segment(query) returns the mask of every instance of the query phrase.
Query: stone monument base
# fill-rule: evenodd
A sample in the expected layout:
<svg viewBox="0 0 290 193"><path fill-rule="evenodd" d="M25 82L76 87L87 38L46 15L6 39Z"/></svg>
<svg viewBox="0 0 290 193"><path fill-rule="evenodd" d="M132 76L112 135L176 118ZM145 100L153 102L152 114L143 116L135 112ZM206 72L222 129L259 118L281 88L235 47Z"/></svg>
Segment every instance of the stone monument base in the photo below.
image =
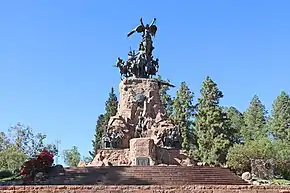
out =
<svg viewBox="0 0 290 193"><path fill-rule="evenodd" d="M155 165L156 163L156 147L153 140L150 138L135 138L130 140L130 152L131 164L132 166L141 165Z"/></svg>
<svg viewBox="0 0 290 193"><path fill-rule="evenodd" d="M154 144L154 140L150 138L134 138L130 140L130 148L124 149L99 149L94 159L91 163L87 163L81 162L77 167L96 166L136 166L140 165L144 166L149 165L149 166L158 165L171 165L190 166L195 165L195 162L188 156L184 150L178 149L167 148L159 147Z"/></svg>

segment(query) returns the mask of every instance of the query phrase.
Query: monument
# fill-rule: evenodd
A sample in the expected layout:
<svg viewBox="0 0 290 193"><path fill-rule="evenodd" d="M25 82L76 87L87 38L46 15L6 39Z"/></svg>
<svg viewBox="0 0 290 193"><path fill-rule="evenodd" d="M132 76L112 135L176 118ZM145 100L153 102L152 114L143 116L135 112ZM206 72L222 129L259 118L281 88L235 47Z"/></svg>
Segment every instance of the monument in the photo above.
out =
<svg viewBox="0 0 290 193"><path fill-rule="evenodd" d="M131 37L134 33L141 34L141 41L139 45L138 51L130 49L127 60L118 57L115 67L119 68L121 79L119 90L120 95L117 113L115 116L111 117L107 126L105 134L103 137L103 146L104 150L99 150L107 152L127 150L126 154L127 160L127 165L136 165L140 162L138 157L142 157L144 161L147 156L150 160L149 165L177 163L176 161L167 161L172 157L178 157L181 151L180 130L168 116L161 101L160 94L160 88L164 85L174 87L173 85L160 81L153 77L158 73L159 65L159 59L154 57L153 52L154 48L153 43L153 37L155 37L157 31L156 18L149 24L144 25L142 17L138 26L128 33L127 38ZM163 154L167 154L168 158L164 158ZM110 155L105 156L110 160ZM141 163L147 163L146 160ZM165 159L166 161L161 161Z"/></svg>
<svg viewBox="0 0 290 193"><path fill-rule="evenodd" d="M158 70L158 59L154 59L153 52L153 38L157 31L155 18L151 24L144 25L141 17L141 24L129 33L128 38L135 32L142 33L142 38L138 52L130 51L127 61L118 58L117 65L123 78L119 85L120 99L117 114L110 118L105 134L102 138L103 149L98 150L94 160L88 164L83 162L77 167L64 168L60 165L52 166L47 166L46 162L53 163L53 156L45 152L46 158L37 156L26 163L22 173L29 178L24 181L8 181L0 188L0 192L57 192L61 193L70 191L77 192L145 192L165 191L176 192L225 192L241 192L255 192L260 191L251 187L247 189L239 187L235 189L231 186L227 188L212 185L245 185L249 184L225 168L203 166L187 167L193 164L191 159L181 149L180 141L181 137L179 128L168 117L161 102L159 90L163 83L153 78ZM17 186L25 184L31 186ZM176 165L171 168L167 165Z"/></svg>

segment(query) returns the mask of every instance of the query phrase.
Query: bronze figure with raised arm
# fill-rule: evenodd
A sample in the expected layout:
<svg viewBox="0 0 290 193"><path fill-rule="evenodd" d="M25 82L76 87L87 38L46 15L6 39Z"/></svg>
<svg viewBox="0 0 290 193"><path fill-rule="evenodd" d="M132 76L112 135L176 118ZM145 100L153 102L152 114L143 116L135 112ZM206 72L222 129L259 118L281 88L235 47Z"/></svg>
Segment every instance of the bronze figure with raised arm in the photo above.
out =
<svg viewBox="0 0 290 193"><path fill-rule="evenodd" d="M154 36L155 36L155 35L157 31L157 26L155 25L156 19L155 17L149 26L149 24L146 24L146 27L143 23L142 16L140 19L140 25L139 25L126 35L128 36L126 37L129 37L136 32L138 33L142 33L140 32L144 33L141 35L143 36L145 32L145 30L148 30L151 35Z"/></svg>

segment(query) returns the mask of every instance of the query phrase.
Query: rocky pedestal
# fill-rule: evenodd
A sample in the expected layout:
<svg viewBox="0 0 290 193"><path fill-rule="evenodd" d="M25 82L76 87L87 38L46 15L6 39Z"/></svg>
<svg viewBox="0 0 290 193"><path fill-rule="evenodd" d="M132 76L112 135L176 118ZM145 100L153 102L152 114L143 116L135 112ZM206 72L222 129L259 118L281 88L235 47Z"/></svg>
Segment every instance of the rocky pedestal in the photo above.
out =
<svg viewBox="0 0 290 193"><path fill-rule="evenodd" d="M169 165L192 165L193 161L181 150L180 143L180 133L179 128L175 126L174 122L168 118L166 114L160 98L160 87L162 83L155 79L143 78L135 78L131 77L125 79L120 83L119 88L120 97L119 101L118 110L115 116L111 117L108 124L106 134L103 138L103 144L109 145L102 149L100 149L92 162L88 164L80 163L80 167L91 166L103 166L114 165L112 166L128 165L132 166L137 165L158 165L162 164Z"/></svg>
<svg viewBox="0 0 290 193"><path fill-rule="evenodd" d="M174 131L175 133L175 141L179 141L179 131L171 120L169 120L166 114L160 99L160 83L157 79L139 78L127 78L120 82L119 86L120 98L119 102L118 111L116 115L110 118L107 130L109 134L115 133L114 136L121 136L116 140L120 140L118 148L129 148L129 140L133 138L144 137L148 137L154 140L154 143L159 146L166 146L162 142L162 138L166 135L173 139ZM171 145L174 143L170 143Z"/></svg>
<svg viewBox="0 0 290 193"><path fill-rule="evenodd" d="M135 78L132 77L123 79L119 86L119 91L120 95L117 113L109 120L105 136L103 138L104 149L99 150L95 158L91 163L87 164L79 163L82 167L87 166L128 165L132 166L137 165L157 165L161 164L170 165L188 165L192 164L189 160L188 156L184 156L180 149L180 133L179 128L175 126L174 122L167 116L160 98L160 88L162 84L161 82L155 79L147 78Z"/></svg>

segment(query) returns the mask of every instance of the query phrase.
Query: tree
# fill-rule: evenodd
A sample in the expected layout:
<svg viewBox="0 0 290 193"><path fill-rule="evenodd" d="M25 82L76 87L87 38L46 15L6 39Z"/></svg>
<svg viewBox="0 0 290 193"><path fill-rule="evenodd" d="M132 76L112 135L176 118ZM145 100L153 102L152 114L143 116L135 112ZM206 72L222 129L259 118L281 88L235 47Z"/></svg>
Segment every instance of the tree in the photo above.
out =
<svg viewBox="0 0 290 193"><path fill-rule="evenodd" d="M243 127L242 132L242 136L244 141L246 142L250 140L253 140L266 137L266 113L265 107L262 103L257 95L256 96L255 94L250 103L250 105L244 114L245 127Z"/></svg>
<svg viewBox="0 0 290 193"><path fill-rule="evenodd" d="M9 146L9 140L4 132L0 132L0 152L8 148Z"/></svg>
<svg viewBox="0 0 290 193"><path fill-rule="evenodd" d="M113 87L112 87L110 92L109 95L108 99L105 103L105 113L98 116L94 138L92 142L93 147L93 151L90 151L89 154L93 157L95 157L96 151L97 149L101 148L102 143L102 139L103 135L105 132L105 128L107 127L110 117L116 115L118 107L118 100Z"/></svg>
<svg viewBox="0 0 290 193"><path fill-rule="evenodd" d="M37 155L44 149L45 149L57 156L58 150L54 144L45 144L44 141L46 139L46 135L39 133L35 134L31 128L20 123L17 124L9 128L7 133L1 132L0 135L0 170L8 170L13 171L20 168L24 161Z"/></svg>
<svg viewBox="0 0 290 193"><path fill-rule="evenodd" d="M225 114L222 109L219 105L219 101L223 96L222 92L218 88L216 84L208 75L202 85L201 96L198 100L197 114L195 120L195 130L197 138L197 148L196 153L199 159L203 162L210 164L214 164L225 163L227 151L230 145L230 142L227 135L228 135L227 129L229 128L229 122Z"/></svg>
<svg viewBox="0 0 290 193"><path fill-rule="evenodd" d="M275 157L275 153L274 148L269 139L270 138L259 138L259 139L248 141L245 145L241 144L236 144L232 147L230 148L228 153L227 156L227 165L232 169L236 171L237 173L250 172L251 168L251 159L268 159L273 158Z"/></svg>
<svg viewBox="0 0 290 193"><path fill-rule="evenodd" d="M275 154L273 156L276 162L275 164L276 168L276 172L279 172L283 177L285 179L289 180L290 178L290 161L289 163L290 157L290 145L289 141L277 139L274 141L273 142L273 152L275 152Z"/></svg>
<svg viewBox="0 0 290 193"><path fill-rule="evenodd" d="M0 171L5 171L5 170L13 172L16 170L19 170L22 165L29 157L23 152L14 146L12 145L0 151Z"/></svg>
<svg viewBox="0 0 290 193"><path fill-rule="evenodd" d="M44 134L40 133L33 133L33 131L31 127L23 125L24 124L18 123L17 124L10 127L8 131L8 135L6 139L8 140L7 143L11 145L14 145L17 149L21 151L26 155L30 157L34 157L40 153L43 149L45 149L52 153L56 156L58 153L58 151L55 144L44 144L44 140L48 137Z"/></svg>
<svg viewBox="0 0 290 193"><path fill-rule="evenodd" d="M191 126L192 120L191 120L193 116L195 111L195 107L193 104L193 98L194 96L185 82L182 82L180 87L176 94L176 96L173 101L173 106L172 117L173 119L180 129L182 142L182 148L187 151L188 151L188 153L191 148L192 140L191 133L192 135Z"/></svg>
<svg viewBox="0 0 290 193"><path fill-rule="evenodd" d="M172 97L168 94L169 88L170 87L166 85L162 85L159 92L160 94L161 99L161 103L162 103L166 112L169 116L171 116L173 109L173 102ZM157 78L158 81L162 81L167 83L171 83L170 82L169 80L163 80L161 76L159 74Z"/></svg>
<svg viewBox="0 0 290 193"><path fill-rule="evenodd" d="M102 114L100 115L99 116L97 122L95 131L94 140L92 141L93 147L93 151L90 151L89 154L94 158L96 154L97 149L101 148L102 142L102 137L105 130L104 131L105 124L104 115Z"/></svg>
<svg viewBox="0 0 290 193"><path fill-rule="evenodd" d="M244 126L243 114L236 109L237 108L230 106L232 107L226 108L224 109L227 116L229 120L229 127L227 136L229 137L229 140L232 145L236 143L241 143L241 128L245 127Z"/></svg>
<svg viewBox="0 0 290 193"><path fill-rule="evenodd" d="M114 91L114 89L112 86L110 93L109 92L109 97L107 101L105 103L105 110L104 119L106 124L107 124L111 116L112 116L116 115L118 107L118 100L116 95Z"/></svg>
<svg viewBox="0 0 290 193"><path fill-rule="evenodd" d="M286 141L290 141L290 98L288 94L286 92L282 91L280 95L277 97L272 106L272 111L270 121L270 129L274 135L275 139L285 140Z"/></svg>
<svg viewBox="0 0 290 193"><path fill-rule="evenodd" d="M70 149L64 150L63 154L64 156L64 160L65 164L66 164L71 167L77 167L78 163L80 162L81 156L79 152L77 147L75 146L74 146Z"/></svg>

